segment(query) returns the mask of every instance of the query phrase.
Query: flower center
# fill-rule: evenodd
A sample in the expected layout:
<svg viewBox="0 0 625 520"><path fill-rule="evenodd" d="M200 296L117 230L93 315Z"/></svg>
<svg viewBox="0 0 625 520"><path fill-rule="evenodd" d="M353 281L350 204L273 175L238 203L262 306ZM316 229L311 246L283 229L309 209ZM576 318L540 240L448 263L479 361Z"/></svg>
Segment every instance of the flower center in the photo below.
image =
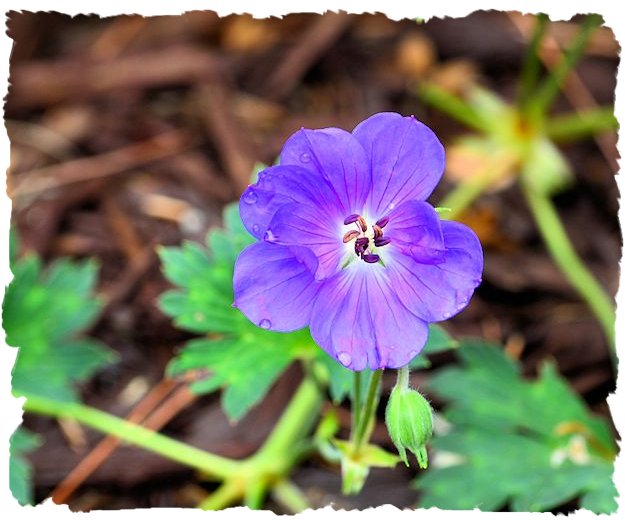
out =
<svg viewBox="0 0 625 520"><path fill-rule="evenodd" d="M370 227L361 215L353 214L344 219L344 225L349 226L353 224L356 229L351 229L346 232L343 237L343 243L348 243L354 240L354 251L355 255L367 263L375 263L380 262L380 256L374 252L376 248L380 248L390 243L390 238L384 236L383 229L388 223L388 217L384 217L376 221L374 225Z"/></svg>

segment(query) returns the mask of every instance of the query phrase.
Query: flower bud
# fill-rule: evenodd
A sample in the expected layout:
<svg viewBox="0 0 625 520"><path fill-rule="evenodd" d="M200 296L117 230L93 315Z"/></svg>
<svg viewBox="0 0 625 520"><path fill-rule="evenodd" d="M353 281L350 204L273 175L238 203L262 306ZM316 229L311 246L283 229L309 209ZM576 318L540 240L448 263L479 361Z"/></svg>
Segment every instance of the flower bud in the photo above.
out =
<svg viewBox="0 0 625 520"><path fill-rule="evenodd" d="M386 425L390 436L398 451L401 458L408 467L406 450L411 451L416 457L419 465L422 469L426 469L428 464L426 445L432 434L433 421L431 407L426 399L416 391L398 384L392 390L386 409Z"/></svg>

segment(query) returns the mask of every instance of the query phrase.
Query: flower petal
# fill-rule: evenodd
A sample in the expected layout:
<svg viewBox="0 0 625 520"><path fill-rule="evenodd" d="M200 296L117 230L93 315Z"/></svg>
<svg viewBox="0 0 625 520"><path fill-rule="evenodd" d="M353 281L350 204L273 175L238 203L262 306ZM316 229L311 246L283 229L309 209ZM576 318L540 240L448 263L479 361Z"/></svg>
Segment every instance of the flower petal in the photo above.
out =
<svg viewBox="0 0 625 520"><path fill-rule="evenodd" d="M472 230L465 225L455 222L441 221L441 227L446 250L442 262L434 264L421 263L397 249L389 249L389 260L385 259L389 276L400 300L412 312L426 321L431 322L448 319L466 307L476 287L480 284L483 268L483 253L479 240Z"/></svg>
<svg viewBox="0 0 625 520"><path fill-rule="evenodd" d="M348 368L358 371L367 367L373 370L389 367L397 368L405 365L420 352L427 340L428 325L405 308L395 294L383 267L363 265L363 268L351 268L343 270L324 282L316 298L311 316L310 329L313 338L326 352Z"/></svg>
<svg viewBox="0 0 625 520"><path fill-rule="evenodd" d="M261 239L265 234L268 225L276 211L282 206L289 203L297 202L315 207L326 213L335 213L338 219L343 215L339 208L335 193L322 176L317 172L313 172L297 166L284 166L280 165L268 168L260 173L257 182L246 189L240 199L239 206L241 218L247 230L256 238Z"/></svg>
<svg viewBox="0 0 625 520"><path fill-rule="evenodd" d="M434 264L444 261L445 247L440 219L434 208L427 202L414 200L403 203L389 213L388 225L383 229L384 237L391 239L392 249L398 249L404 254L412 256L415 260L421 263Z"/></svg>
<svg viewBox="0 0 625 520"><path fill-rule="evenodd" d="M317 263L315 256L305 248L274 245L260 242L250 245L240 254L235 264L233 281L235 300L234 304L251 321L262 328L282 332L290 332L308 325L313 302L321 284L316 283L313 276Z"/></svg>
<svg viewBox="0 0 625 520"><path fill-rule="evenodd" d="M264 238L266 242L288 246L304 246L313 252L319 264L314 277L318 280L326 278L334 274L337 270L342 257L345 251L345 246L342 241L342 234L343 222L308 205L295 203L283 205L276 213L269 224Z"/></svg>
<svg viewBox="0 0 625 520"><path fill-rule="evenodd" d="M361 145L349 132L336 128L327 128L318 130L302 129L291 136L285 144L280 157L280 163L284 165L295 165L303 167L313 172L317 172L326 179L336 193L337 201L343 214L343 218L353 213L362 213L371 187L371 172L369 168L369 161Z"/></svg>
<svg viewBox="0 0 625 520"><path fill-rule="evenodd" d="M426 200L440 181L444 168L445 158L444 149L437 137L428 127L411 116L404 117L396 113L379 113L360 123L353 131L354 137L362 144L369 158L372 175L372 186L369 202L371 210L379 218L383 216L391 209L408 200Z"/></svg>

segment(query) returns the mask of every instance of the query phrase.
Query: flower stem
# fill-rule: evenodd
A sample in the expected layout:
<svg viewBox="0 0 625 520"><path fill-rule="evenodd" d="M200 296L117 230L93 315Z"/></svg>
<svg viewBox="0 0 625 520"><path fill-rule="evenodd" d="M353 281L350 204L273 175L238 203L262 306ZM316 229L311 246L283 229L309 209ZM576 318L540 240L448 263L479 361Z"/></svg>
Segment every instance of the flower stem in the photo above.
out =
<svg viewBox="0 0 625 520"><path fill-rule="evenodd" d="M240 466L240 462L218 456L173 439L154 431L82 404L62 402L39 396L27 396L24 406L24 411L60 418L71 418L87 426L158 454L162 456L196 469L217 478L226 478L234 473Z"/></svg>
<svg viewBox="0 0 625 520"><path fill-rule="evenodd" d="M397 374L397 381L396 386L401 389L404 390L408 389L409 385L409 377L410 369L408 365L406 365L398 369Z"/></svg>
<svg viewBox="0 0 625 520"><path fill-rule="evenodd" d="M419 87L418 93L423 101L458 121L478 131L487 131L488 127L483 121L478 112L461 98L453 94L434 84L425 83Z"/></svg>
<svg viewBox="0 0 625 520"><path fill-rule="evenodd" d="M352 405L352 423L351 427L353 432L355 432L360 421L361 411L361 398L362 400L361 391L362 382L361 373L355 370L353 380L353 395L354 397Z"/></svg>
<svg viewBox="0 0 625 520"><path fill-rule="evenodd" d="M586 301L600 323L608 340L611 355L616 368L615 333L615 310L612 302L604 290L583 263L575 251L551 200L548 196L531 187L528 182L521 182L523 189L530 208L537 223L541 234L552 257L569 281Z"/></svg>
<svg viewBox="0 0 625 520"><path fill-rule="evenodd" d="M357 425L354 437L354 449L356 453L367 440L367 432L378 404L380 382L383 370L376 370L372 374L368 389L364 410Z"/></svg>

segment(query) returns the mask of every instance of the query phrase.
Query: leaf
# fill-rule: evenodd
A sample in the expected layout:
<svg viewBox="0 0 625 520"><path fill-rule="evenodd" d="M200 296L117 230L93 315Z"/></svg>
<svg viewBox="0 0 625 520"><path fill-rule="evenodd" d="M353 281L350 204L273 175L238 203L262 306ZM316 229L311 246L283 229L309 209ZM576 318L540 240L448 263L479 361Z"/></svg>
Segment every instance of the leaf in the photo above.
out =
<svg viewBox="0 0 625 520"><path fill-rule="evenodd" d="M32 481L32 468L25 456L27 454L41 445L41 436L34 434L21 426L10 436L9 459L9 485L11 492L20 505L34 504Z"/></svg>
<svg viewBox="0 0 625 520"><path fill-rule="evenodd" d="M410 370L415 370L423 368L428 368L431 364L427 357L429 355L454 348L458 347L458 342L449 335L441 326L434 324L430 324L428 340L421 353L412 360L409 364Z"/></svg>
<svg viewBox="0 0 625 520"><path fill-rule="evenodd" d="M419 506L449 509L465 509L498 510L507 505L514 511L547 511L576 498L580 498L580 504L596 512L613 512L616 508L614 484L611 480L616 447L606 421L591 414L580 398L569 387L550 364L544 364L538 379L530 381L521 378L519 365L505 355L501 348L478 341L463 342L458 351L462 366L442 369L431 379L429 386L432 391L450 402L443 414L451 424L450 433L432 438L433 468L416 481L416 486L423 492ZM454 461L453 465L445 464L445 459Z"/></svg>
<svg viewBox="0 0 625 520"><path fill-rule="evenodd" d="M224 210L224 229L211 230L207 238L208 248L188 242L179 247L161 248L159 252L165 276L178 287L163 294L159 302L160 308L173 319L177 326L191 332L211 335L204 338L190 340L168 366L168 374L175 376L194 371L204 372L204 377L192 384L190 389L198 395L222 389L222 408L232 421L240 420L250 408L262 400L280 374L296 359L316 358L320 350L313 342L307 329L286 334L263 330L249 321L232 303L234 298L232 284L234 264L240 251L254 241L242 225L236 204L231 204Z"/></svg>
<svg viewBox="0 0 625 520"><path fill-rule="evenodd" d="M80 337L81 333L96 317L102 305L93 294L98 269L93 262L75 262L65 259L56 260L44 273L39 259L32 254L13 264L14 278L6 291L3 303L3 321L7 344L19 348L12 374L13 393L17 395L42 395L65 401L73 401L77 399L73 383L85 380L97 370L116 359L114 352L95 340Z"/></svg>

